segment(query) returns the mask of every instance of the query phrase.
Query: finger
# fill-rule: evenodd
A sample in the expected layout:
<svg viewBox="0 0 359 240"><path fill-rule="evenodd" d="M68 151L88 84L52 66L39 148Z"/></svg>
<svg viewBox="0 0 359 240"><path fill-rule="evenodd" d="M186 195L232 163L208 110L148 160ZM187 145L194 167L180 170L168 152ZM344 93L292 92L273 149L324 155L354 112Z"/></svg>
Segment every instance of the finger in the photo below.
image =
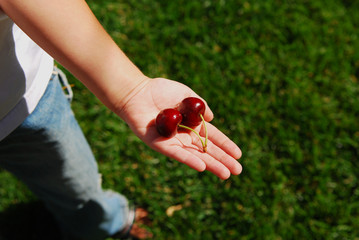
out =
<svg viewBox="0 0 359 240"><path fill-rule="evenodd" d="M171 146L171 148L167 148L165 151L161 151L161 153L186 165L200 172L203 172L206 168L206 164L198 157L187 150L181 146L175 145L176 146Z"/></svg>
<svg viewBox="0 0 359 240"><path fill-rule="evenodd" d="M210 141L208 141L207 148L207 154L211 155L214 159L220 162L229 169L230 172L234 175L239 175L242 171L242 167L240 163L235 159L220 148L214 144Z"/></svg>
<svg viewBox="0 0 359 240"><path fill-rule="evenodd" d="M217 176L222 179L226 179L230 177L231 172L226 166L219 161L214 158L209 154L202 151L202 145L200 140L196 135L188 134L181 134L181 141L178 137L178 139L181 144L178 144L178 142L173 143L164 145L163 142L159 145L160 149L158 151L180 162L185 164L194 169L198 171L202 171L207 170L211 172ZM220 149L211 143L211 147L216 147L219 151ZM225 156L227 154L223 152Z"/></svg>
<svg viewBox="0 0 359 240"><path fill-rule="evenodd" d="M202 143L197 136L196 136L192 134L192 144L198 147L197 151L202 152L208 155L215 160L223 164L231 173L235 175L239 175L242 171L242 167L240 163L235 159L223 150L216 145L211 141L209 140L207 143L207 151L203 152L203 148ZM204 155L200 155L200 156L203 161L203 156L206 156Z"/></svg>
<svg viewBox="0 0 359 240"><path fill-rule="evenodd" d="M206 123L206 125L208 133L208 139L212 141L213 143L235 159L237 159L241 158L242 154L242 153L239 147L230 139L223 133L210 123ZM202 126L201 130L201 134L205 135L204 134L204 129Z"/></svg>
<svg viewBox="0 0 359 240"><path fill-rule="evenodd" d="M187 150L193 154L193 155L197 155L205 164L206 166L206 170L209 171L214 174L220 178L224 180L229 178L231 174L230 170L220 162L218 161L208 154L197 150L194 148L190 148Z"/></svg>

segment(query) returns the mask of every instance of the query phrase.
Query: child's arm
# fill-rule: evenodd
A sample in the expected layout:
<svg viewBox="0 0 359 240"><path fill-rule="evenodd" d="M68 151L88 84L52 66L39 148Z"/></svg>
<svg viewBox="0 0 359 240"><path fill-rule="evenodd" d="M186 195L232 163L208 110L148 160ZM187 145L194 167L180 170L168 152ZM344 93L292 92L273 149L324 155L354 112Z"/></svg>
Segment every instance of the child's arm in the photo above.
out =
<svg viewBox="0 0 359 240"><path fill-rule="evenodd" d="M125 55L106 32L97 20L84 0L0 0L0 6L7 15L28 35L40 46L80 80L105 104L112 110L121 109L124 104L136 87L146 82L147 78L141 72Z"/></svg>
<svg viewBox="0 0 359 240"><path fill-rule="evenodd" d="M153 121L160 110L169 107L173 107L186 97L197 96L191 89L177 82L164 79L149 79L128 59L98 22L84 0L0 0L0 8L26 33L40 46L85 84L103 103L126 121L137 136L151 147L159 152L177 160L199 171L208 170L224 180L232 174L239 174L243 167L235 160L241 157L241 151L229 138L209 123L208 128L209 141L206 153L201 152L202 148L196 136L181 133L170 139L160 138L155 128ZM213 114L207 105L204 117L206 121L212 120Z"/></svg>

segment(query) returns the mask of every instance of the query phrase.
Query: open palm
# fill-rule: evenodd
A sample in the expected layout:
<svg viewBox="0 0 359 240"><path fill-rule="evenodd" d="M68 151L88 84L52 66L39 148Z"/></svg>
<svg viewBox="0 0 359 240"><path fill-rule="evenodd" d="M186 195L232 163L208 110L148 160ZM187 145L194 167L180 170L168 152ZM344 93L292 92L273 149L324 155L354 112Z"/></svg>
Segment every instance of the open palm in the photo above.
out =
<svg viewBox="0 0 359 240"><path fill-rule="evenodd" d="M236 159L241 158L241 152L237 145L209 122L213 119L213 114L207 105L206 106L204 117L208 131L208 145L207 152L203 152L201 143L197 136L191 132L178 132L173 138L165 138L160 136L157 132L155 124L155 119L158 113L163 109L176 107L185 97L200 97L188 87L178 82L161 78L151 79L137 94L131 98L122 111L121 115L136 135L149 146L155 150L163 154L187 165L194 169L201 171L208 170L222 179L227 179L232 174L238 175L243 169ZM204 137L204 129L202 124L195 129Z"/></svg>

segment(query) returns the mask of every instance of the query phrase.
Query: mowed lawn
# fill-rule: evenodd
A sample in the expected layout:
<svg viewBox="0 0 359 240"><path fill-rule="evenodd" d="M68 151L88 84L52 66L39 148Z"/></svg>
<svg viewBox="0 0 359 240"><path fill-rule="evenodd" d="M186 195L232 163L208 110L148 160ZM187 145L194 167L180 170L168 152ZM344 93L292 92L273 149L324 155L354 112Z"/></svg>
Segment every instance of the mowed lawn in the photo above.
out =
<svg viewBox="0 0 359 240"><path fill-rule="evenodd" d="M105 28L131 59L150 77L164 77L179 81L189 86L206 99L215 115L214 124L236 142L243 150L243 173L223 182L208 172L199 173L150 149L137 138L123 121L108 110L80 83L69 75L75 94L73 108L98 160L104 186L118 191L149 211L154 239L279 239L359 239L359 118L359 0L287 1L272 0L262 1L223 0L213 1L88 0L89 5ZM37 200L24 185L7 172L0 170L0 224L6 222L7 211Z"/></svg>

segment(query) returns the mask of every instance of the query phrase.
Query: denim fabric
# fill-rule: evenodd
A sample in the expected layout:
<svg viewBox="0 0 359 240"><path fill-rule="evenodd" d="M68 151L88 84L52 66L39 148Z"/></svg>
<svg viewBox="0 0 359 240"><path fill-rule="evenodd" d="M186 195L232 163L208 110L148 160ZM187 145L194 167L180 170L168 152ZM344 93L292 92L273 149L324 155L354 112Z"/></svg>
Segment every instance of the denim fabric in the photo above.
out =
<svg viewBox="0 0 359 240"><path fill-rule="evenodd" d="M125 197L115 192L102 190L100 176L96 162L91 150L72 112L69 101L63 91L60 82L62 75L54 73L46 91L35 110L16 130L0 142L0 166L11 172L26 184L40 199L44 201L49 210L53 213L64 233L66 239L74 239L99 240L115 233L123 228L128 215L128 202Z"/></svg>

